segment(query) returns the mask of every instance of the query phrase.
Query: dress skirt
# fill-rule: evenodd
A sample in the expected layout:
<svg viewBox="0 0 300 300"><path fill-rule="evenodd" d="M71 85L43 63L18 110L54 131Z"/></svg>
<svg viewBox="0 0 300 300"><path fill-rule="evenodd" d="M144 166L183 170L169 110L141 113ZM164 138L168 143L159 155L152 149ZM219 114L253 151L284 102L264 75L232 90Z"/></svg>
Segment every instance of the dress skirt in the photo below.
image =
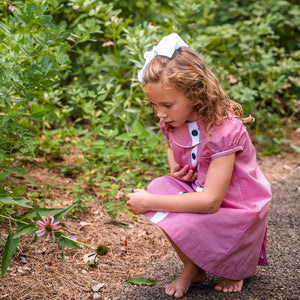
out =
<svg viewBox="0 0 300 300"><path fill-rule="evenodd" d="M145 213L144 216L157 225L168 235L187 257L202 269L214 275L234 280L241 280L254 274L257 265L268 265L266 254L266 246L267 220L269 208L269 201L262 201L255 203L241 204L224 200L221 206L217 212L212 214L192 213L150 212ZM196 192L195 188L191 185L168 176L157 178L150 183L147 189L151 194L179 194L189 192Z"/></svg>

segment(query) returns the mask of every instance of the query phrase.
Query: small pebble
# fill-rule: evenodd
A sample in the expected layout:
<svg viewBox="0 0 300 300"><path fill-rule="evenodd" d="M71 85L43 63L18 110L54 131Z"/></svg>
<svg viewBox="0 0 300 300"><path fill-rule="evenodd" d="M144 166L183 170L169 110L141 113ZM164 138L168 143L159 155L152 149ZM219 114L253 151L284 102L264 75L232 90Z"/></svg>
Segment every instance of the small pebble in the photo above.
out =
<svg viewBox="0 0 300 300"><path fill-rule="evenodd" d="M92 290L95 292L99 291L102 287L104 287L105 284L104 283L100 283L92 287Z"/></svg>
<svg viewBox="0 0 300 300"><path fill-rule="evenodd" d="M100 299L100 294L96 293L94 293L93 298L94 299Z"/></svg>

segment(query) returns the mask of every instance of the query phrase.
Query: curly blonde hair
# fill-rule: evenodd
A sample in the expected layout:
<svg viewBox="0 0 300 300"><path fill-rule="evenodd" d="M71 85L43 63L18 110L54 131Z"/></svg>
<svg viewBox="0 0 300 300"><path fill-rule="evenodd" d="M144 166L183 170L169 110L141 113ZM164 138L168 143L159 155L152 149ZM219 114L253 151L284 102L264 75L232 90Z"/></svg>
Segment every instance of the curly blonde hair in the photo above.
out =
<svg viewBox="0 0 300 300"><path fill-rule="evenodd" d="M216 125L220 125L226 116L229 118L232 114L238 116L241 121L245 123L253 120L252 115L244 119L241 105L229 98L222 88L217 78L209 68L203 59L200 58L194 51L187 47L179 47L174 53L171 59L164 56L157 56L152 59L145 69L143 75L142 87L145 87L149 84L159 83L168 85L173 87L180 92L184 94L187 99L194 105L199 117L204 124L206 129Z"/></svg>

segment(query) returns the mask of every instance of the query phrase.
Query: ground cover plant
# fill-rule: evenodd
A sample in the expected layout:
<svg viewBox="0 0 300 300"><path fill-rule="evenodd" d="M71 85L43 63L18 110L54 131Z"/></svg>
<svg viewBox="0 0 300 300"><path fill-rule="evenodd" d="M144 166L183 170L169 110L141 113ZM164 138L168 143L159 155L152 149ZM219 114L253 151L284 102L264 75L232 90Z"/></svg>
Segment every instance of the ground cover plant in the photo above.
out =
<svg viewBox="0 0 300 300"><path fill-rule="evenodd" d="M62 159L64 154L81 153L74 163L61 169L62 176L76 178L78 186L70 188L74 202L67 210L67 215L74 216L96 198L95 186L99 186L105 200L103 204L114 220L119 210L125 210L122 195L135 187L143 187L151 178L167 171L165 156L165 146L154 115L148 105L137 79L137 73L143 64L143 53L151 48L163 35L177 31L188 44L206 59L220 79L229 95L242 104L246 114L253 114L257 121L251 125L255 133L254 138L264 145L263 154L282 153L287 144L293 151L299 152L299 148L289 140L290 133L299 126L299 72L300 50L299 23L300 13L298 1L214 1L146 1L49 0L25 1L2 1L0 5L0 211L3 223L9 218L11 229L8 237L3 237L2 277L16 249L20 235L18 221L20 210L27 223L31 208L46 209L43 192L27 193L26 186L16 185L11 180L13 176L20 176L35 186L35 181L28 176L28 167L35 157L44 157L46 168L52 169ZM21 233L34 233L34 224L29 227Z"/></svg>

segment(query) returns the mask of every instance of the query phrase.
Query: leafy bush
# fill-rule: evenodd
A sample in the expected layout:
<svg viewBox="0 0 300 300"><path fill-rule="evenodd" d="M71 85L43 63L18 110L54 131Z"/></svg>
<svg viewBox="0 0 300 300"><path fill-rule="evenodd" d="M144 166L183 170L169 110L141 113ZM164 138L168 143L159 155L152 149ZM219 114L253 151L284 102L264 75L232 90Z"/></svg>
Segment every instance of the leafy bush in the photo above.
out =
<svg viewBox="0 0 300 300"><path fill-rule="evenodd" d="M277 123L278 125L276 135L280 134L281 126L294 117L298 111L297 100L299 96L299 50L300 40L297 22L300 16L299 6L287 1L277 1L269 0L262 3L255 1L239 1L227 3L221 1L211 22L203 30L203 34L200 39L202 48L211 58L212 63L221 66L218 72L231 96L242 104L246 112L256 116L256 133L266 132ZM232 82L231 75L235 78L237 82Z"/></svg>
<svg viewBox="0 0 300 300"><path fill-rule="evenodd" d="M57 73L67 68L69 61L67 53L69 47L64 41L68 34L60 24L53 24L51 14L54 8L47 3L28 1L22 2L13 2L21 8L17 10L15 6L4 6L2 14L4 17L0 23L1 32L0 37L0 82L1 86L0 95L1 100L0 105L0 189L0 212L12 212L6 205L28 206L25 201L19 198L23 195L16 191L10 183L9 176L13 173L24 175L28 172L21 168L16 167L14 163L17 156L34 155L34 143L33 134L36 134L41 126L43 118L47 112L47 108L42 100L44 92L53 89L53 85L57 78Z"/></svg>

